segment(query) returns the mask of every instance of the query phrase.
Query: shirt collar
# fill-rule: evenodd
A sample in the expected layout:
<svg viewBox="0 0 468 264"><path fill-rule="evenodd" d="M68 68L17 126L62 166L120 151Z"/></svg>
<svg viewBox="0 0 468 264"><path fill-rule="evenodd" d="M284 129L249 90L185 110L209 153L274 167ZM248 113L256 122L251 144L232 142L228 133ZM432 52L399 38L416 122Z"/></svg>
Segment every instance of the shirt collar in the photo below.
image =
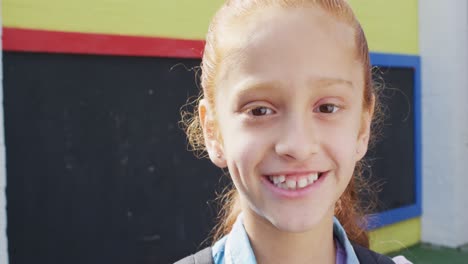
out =
<svg viewBox="0 0 468 264"><path fill-rule="evenodd" d="M334 235L338 240L344 248L344 249L346 253L346 264L359 264L359 261L352 245L348 238L344 229L337 218L335 216L333 219L333 231Z"/></svg>
<svg viewBox="0 0 468 264"><path fill-rule="evenodd" d="M241 213L234 224L232 229L228 236L226 241L225 252L225 256L226 264L234 264L249 263L256 264L256 260L248 237L243 224L243 214Z"/></svg>
<svg viewBox="0 0 468 264"><path fill-rule="evenodd" d="M234 224L231 232L227 235L224 253L225 263L228 264L244 264L242 263L256 264L256 260L247 234L243 224L243 214L241 213ZM333 218L333 232L335 237L342 245L346 253L346 264L359 264L358 259L344 229L336 217Z"/></svg>

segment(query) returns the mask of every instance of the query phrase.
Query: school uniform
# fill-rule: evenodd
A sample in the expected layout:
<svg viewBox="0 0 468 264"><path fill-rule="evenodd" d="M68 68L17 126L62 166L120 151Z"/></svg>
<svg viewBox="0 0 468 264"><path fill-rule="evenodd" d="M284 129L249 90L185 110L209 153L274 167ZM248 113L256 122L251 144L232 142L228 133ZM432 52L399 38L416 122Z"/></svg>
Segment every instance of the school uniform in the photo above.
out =
<svg viewBox="0 0 468 264"><path fill-rule="evenodd" d="M231 232L215 243L212 248L207 248L176 263L177 264L255 264L257 263L245 229L243 225L243 215L240 214L233 226ZM372 263L385 264L389 263L404 264L412 264L404 258L399 257L392 260L392 259L350 242L346 235L345 231L336 217L333 218L333 231L336 250L336 264L347 264Z"/></svg>

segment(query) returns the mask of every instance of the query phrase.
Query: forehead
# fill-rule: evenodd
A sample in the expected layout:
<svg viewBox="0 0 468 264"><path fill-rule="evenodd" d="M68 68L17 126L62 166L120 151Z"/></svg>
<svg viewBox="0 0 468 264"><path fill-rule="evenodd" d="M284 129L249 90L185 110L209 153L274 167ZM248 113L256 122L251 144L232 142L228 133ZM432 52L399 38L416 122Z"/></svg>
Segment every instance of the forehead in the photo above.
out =
<svg viewBox="0 0 468 264"><path fill-rule="evenodd" d="M282 9L273 7L256 11L242 20L231 24L223 33L220 44L224 49L225 56L221 63L217 78L218 88L225 89L246 76L270 80L275 77L283 82L299 82L316 78L320 79L329 78L347 80L353 83L362 81L362 69L356 57L355 32L352 27L340 21L333 16L318 8L298 8Z"/></svg>

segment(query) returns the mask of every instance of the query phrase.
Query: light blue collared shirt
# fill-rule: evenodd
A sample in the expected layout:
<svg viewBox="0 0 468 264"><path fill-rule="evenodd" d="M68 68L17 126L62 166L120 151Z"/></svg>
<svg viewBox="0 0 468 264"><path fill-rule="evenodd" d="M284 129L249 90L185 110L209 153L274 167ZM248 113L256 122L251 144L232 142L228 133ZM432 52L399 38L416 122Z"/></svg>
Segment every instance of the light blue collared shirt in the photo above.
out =
<svg viewBox="0 0 468 264"><path fill-rule="evenodd" d="M235 223L230 233L215 243L216 244L212 247L213 259L215 264L256 264L256 259L254 254L248 237L243 224L243 217L241 213ZM344 229L335 216L333 222L333 230L335 238L345 251L346 259L343 263L350 264L359 264L358 259L350 242L347 237Z"/></svg>

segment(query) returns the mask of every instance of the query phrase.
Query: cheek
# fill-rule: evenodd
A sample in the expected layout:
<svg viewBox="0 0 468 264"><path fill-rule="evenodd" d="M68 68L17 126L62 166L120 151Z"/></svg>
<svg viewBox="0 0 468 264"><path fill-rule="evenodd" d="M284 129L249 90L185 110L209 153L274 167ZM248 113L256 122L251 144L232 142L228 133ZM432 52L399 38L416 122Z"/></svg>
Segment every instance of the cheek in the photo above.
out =
<svg viewBox="0 0 468 264"><path fill-rule="evenodd" d="M334 157L335 161L339 166L343 167L347 167L355 163L356 150L357 146L357 142L356 138L351 136L340 133L335 133L335 135L329 133L329 137L333 137L333 141L329 141L328 150L332 153L332 157Z"/></svg>
<svg viewBox="0 0 468 264"><path fill-rule="evenodd" d="M252 195L258 194L259 183L258 178L261 171L261 167L264 161L267 152L266 147L266 142L263 140L256 140L256 138L251 135L239 132L228 137L225 141L226 145L226 159L229 172L233 182L237 189L244 195L249 197Z"/></svg>
<svg viewBox="0 0 468 264"><path fill-rule="evenodd" d="M347 122L339 125L333 126L329 126L325 131L323 135L323 142L325 142L327 150L339 166L349 168L351 165L354 169L354 163L355 165L357 155L356 154L358 143L359 122L357 118L349 118Z"/></svg>
<svg viewBox="0 0 468 264"><path fill-rule="evenodd" d="M263 134L258 131L250 130L231 124L229 126L225 126L226 130L223 131L223 139L225 156L228 162L228 166L231 171L235 167L238 173L244 177L249 174L253 173L258 166L263 160L270 147L269 141L270 142L268 133Z"/></svg>

